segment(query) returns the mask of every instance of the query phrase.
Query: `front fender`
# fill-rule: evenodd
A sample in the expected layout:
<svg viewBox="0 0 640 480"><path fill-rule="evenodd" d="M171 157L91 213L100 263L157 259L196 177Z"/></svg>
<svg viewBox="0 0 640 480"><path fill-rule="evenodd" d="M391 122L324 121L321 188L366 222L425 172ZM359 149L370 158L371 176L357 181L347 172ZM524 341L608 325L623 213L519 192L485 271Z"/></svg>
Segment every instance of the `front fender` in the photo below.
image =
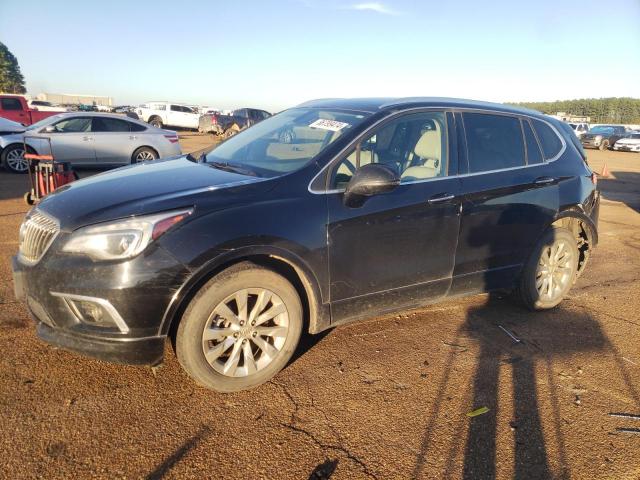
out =
<svg viewBox="0 0 640 480"><path fill-rule="evenodd" d="M172 324L186 307L191 298L207 280L226 268L241 261L262 258L271 258L279 262L283 262L293 268L297 274L304 289L307 298L309 313L309 332L316 333L325 329L330 325L329 309L323 306L321 291L317 277L309 266L296 254L286 249L272 245L249 245L233 249L216 256L196 270L176 292L166 310L159 328L158 335L167 335Z"/></svg>

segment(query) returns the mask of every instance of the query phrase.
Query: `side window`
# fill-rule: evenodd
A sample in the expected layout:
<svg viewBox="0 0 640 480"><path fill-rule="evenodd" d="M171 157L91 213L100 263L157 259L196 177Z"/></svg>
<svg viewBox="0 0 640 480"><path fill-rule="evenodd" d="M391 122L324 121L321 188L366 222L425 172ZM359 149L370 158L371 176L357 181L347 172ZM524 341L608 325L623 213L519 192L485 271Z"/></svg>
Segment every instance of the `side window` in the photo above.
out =
<svg viewBox="0 0 640 480"><path fill-rule="evenodd" d="M405 115L393 120L379 128L371 135L359 142L347 156L333 168L330 189L343 189L358 168L370 163L379 163L387 165L397 171L400 175L402 184L446 176L448 166L446 121L444 112L430 112Z"/></svg>
<svg viewBox="0 0 640 480"><path fill-rule="evenodd" d="M59 122L54 125L57 132L64 133L70 133L89 132L91 129L91 118L83 117L72 117L74 118L65 119Z"/></svg>
<svg viewBox="0 0 640 480"><path fill-rule="evenodd" d="M171 111L179 111L177 112L181 111L181 107L177 105L171 105L170 108Z"/></svg>
<svg viewBox="0 0 640 480"><path fill-rule="evenodd" d="M527 154L527 164L538 164L543 163L542 153L539 146L536 138L528 120L524 119L522 121L525 137L526 146Z"/></svg>
<svg viewBox="0 0 640 480"><path fill-rule="evenodd" d="M532 122L543 151L545 159L550 159L556 156L562 150L562 143L560 139L553 129L546 123L539 120L533 119Z"/></svg>
<svg viewBox="0 0 640 480"><path fill-rule="evenodd" d="M148 130L146 129L148 128L144 126L136 123L128 122L126 123L129 123L130 131L133 132L140 132Z"/></svg>
<svg viewBox="0 0 640 480"><path fill-rule="evenodd" d="M129 123L123 120L108 118L101 118L97 117L93 119L92 128L92 132L130 132Z"/></svg>
<svg viewBox="0 0 640 480"><path fill-rule="evenodd" d="M4 98L0 99L0 104L3 110L19 111L23 110L22 105L19 99L15 98L7 97L9 98Z"/></svg>
<svg viewBox="0 0 640 480"><path fill-rule="evenodd" d="M463 113L463 119L467 142L469 173L473 173L525 166L525 154L523 137L519 119L511 116L479 113Z"/></svg>

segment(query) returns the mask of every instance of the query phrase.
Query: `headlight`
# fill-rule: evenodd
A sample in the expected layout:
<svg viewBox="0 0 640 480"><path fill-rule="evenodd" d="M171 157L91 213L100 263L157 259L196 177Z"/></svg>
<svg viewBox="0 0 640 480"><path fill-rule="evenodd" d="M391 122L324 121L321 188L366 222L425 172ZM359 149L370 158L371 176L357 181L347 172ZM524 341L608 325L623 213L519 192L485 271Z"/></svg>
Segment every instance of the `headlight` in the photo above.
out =
<svg viewBox="0 0 640 480"><path fill-rule="evenodd" d="M159 214L126 219L85 227L75 231L64 246L62 251L72 253L85 254L95 260L119 260L133 257L139 254L151 243L172 227L186 218L192 213L192 209L167 212Z"/></svg>

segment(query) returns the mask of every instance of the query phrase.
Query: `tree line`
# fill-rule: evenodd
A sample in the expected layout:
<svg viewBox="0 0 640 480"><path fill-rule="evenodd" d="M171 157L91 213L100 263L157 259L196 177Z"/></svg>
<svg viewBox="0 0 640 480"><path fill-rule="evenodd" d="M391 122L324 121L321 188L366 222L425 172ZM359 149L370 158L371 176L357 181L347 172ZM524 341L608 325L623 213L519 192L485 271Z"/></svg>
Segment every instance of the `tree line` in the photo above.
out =
<svg viewBox="0 0 640 480"><path fill-rule="evenodd" d="M555 114L558 112L565 112L570 115L579 116L590 117L591 123L637 124L640 124L640 99L625 97L612 97L608 98L594 98L571 100L561 100L549 102L525 102L513 103L512 105L524 107L540 111L546 114Z"/></svg>
<svg viewBox="0 0 640 480"><path fill-rule="evenodd" d="M26 93L24 82L17 59L8 49L4 44L0 42L0 92L16 94L22 94Z"/></svg>

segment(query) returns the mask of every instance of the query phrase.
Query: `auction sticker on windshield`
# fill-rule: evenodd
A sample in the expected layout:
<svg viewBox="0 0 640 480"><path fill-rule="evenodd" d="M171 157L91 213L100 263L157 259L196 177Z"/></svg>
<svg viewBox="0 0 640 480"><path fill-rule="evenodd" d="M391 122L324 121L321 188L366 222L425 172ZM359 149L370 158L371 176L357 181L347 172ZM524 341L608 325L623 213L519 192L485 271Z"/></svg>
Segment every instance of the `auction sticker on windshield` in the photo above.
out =
<svg viewBox="0 0 640 480"><path fill-rule="evenodd" d="M319 119L308 125L312 128L317 128L337 132L350 125L347 123L325 119Z"/></svg>

